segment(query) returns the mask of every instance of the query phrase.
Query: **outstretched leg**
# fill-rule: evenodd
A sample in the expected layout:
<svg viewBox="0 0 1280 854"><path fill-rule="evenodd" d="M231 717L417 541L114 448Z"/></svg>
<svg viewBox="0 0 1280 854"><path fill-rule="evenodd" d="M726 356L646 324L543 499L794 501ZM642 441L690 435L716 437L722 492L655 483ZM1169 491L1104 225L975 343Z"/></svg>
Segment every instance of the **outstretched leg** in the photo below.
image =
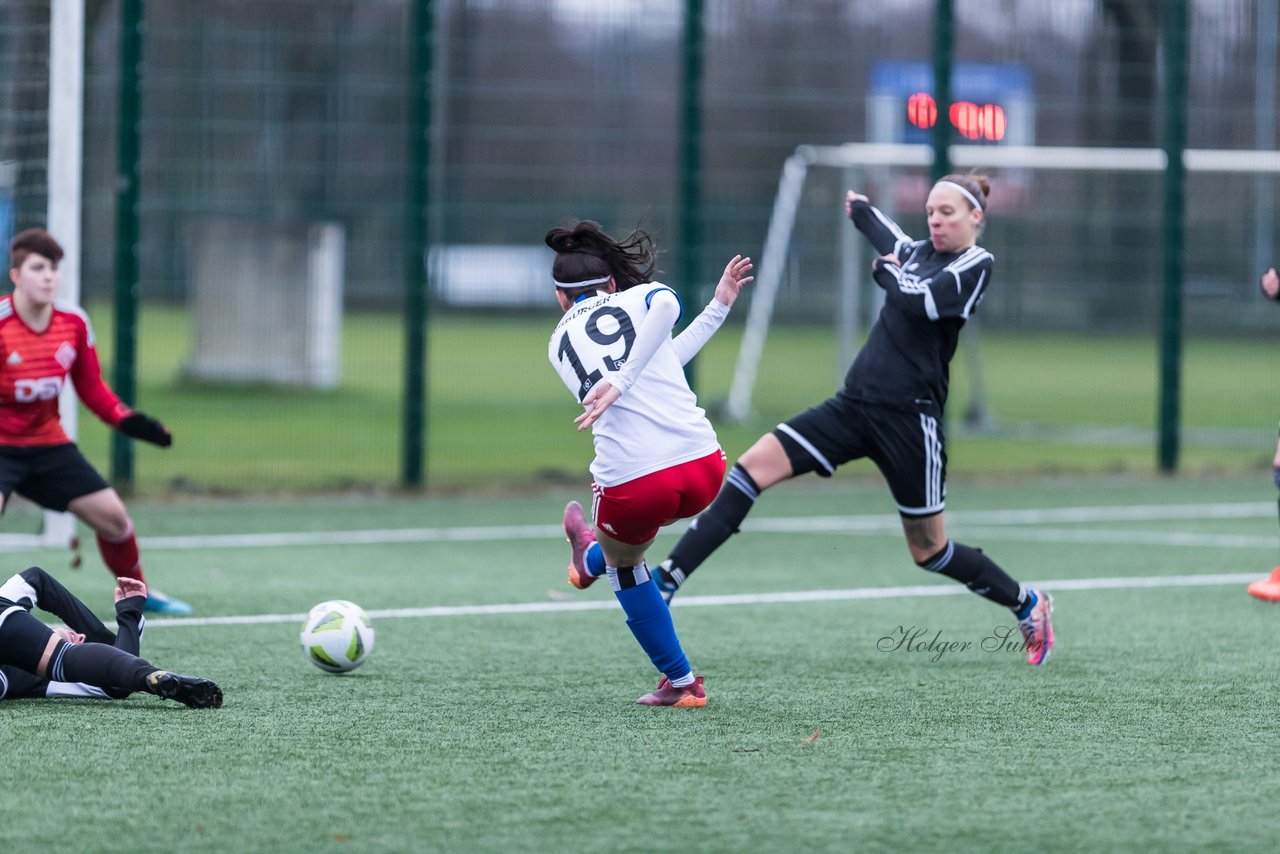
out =
<svg viewBox="0 0 1280 854"><path fill-rule="evenodd" d="M726 541L736 533L762 491L792 476L793 469L783 445L772 432L762 437L734 464L718 494L709 507L694 520L663 563L655 570L655 579L665 600L669 601L695 570Z"/></svg>
<svg viewBox="0 0 1280 854"><path fill-rule="evenodd" d="M978 595L1010 609L1017 620L1025 642L1029 664L1039 665L1048 659L1054 638L1051 620L1052 600L1047 593L1022 586L979 549L947 539L942 513L926 517L902 517L902 524L913 559L924 569L944 575L964 584Z"/></svg>

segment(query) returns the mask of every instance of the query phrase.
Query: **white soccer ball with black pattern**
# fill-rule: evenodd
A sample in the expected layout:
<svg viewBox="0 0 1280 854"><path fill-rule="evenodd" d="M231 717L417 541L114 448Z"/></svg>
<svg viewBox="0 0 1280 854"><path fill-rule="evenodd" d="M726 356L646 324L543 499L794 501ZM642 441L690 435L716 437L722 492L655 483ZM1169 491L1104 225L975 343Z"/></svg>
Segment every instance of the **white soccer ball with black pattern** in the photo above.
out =
<svg viewBox="0 0 1280 854"><path fill-rule="evenodd" d="M329 673L346 673L364 664L374 647L375 633L369 618L359 606L347 600L329 600L315 605L310 611L300 635L300 641L307 658L317 667Z"/></svg>

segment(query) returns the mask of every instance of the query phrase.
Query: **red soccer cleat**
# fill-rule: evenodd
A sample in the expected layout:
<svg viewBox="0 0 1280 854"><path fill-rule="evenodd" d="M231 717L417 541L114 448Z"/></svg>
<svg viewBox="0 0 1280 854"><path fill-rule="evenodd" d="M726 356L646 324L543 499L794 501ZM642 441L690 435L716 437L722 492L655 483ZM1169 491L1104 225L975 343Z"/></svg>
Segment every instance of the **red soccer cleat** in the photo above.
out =
<svg viewBox="0 0 1280 854"><path fill-rule="evenodd" d="M702 676L696 677L694 682L687 686L680 688L673 687L668 678L664 676L660 680L656 690L637 699L636 704L655 706L667 706L685 708L705 707L707 702L706 693L704 689Z"/></svg>
<svg viewBox="0 0 1280 854"><path fill-rule="evenodd" d="M1280 567L1275 567L1268 577L1252 583L1248 585L1247 592L1251 595L1269 602L1280 602Z"/></svg>
<svg viewBox="0 0 1280 854"><path fill-rule="evenodd" d="M564 513L564 527L566 538L571 548L571 556L568 568L568 582L577 589L586 589L599 578L588 573L585 564L585 552L596 541L596 537L585 521L585 516L581 503L571 500L566 506Z"/></svg>

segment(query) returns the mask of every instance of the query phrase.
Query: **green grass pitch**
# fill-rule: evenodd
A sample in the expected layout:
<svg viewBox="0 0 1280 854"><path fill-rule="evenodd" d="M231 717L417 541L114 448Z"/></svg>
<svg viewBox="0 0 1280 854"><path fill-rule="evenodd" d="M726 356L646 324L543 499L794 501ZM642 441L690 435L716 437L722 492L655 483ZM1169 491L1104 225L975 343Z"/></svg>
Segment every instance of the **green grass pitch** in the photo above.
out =
<svg viewBox="0 0 1280 854"><path fill-rule="evenodd" d="M706 676L710 703L702 710L650 709L632 704L656 679L602 584L578 593L563 582L566 548L555 532L563 502L587 490L505 498L312 498L285 503L197 500L133 506L152 583L195 602L201 621L151 620L142 652L160 665L216 678L227 692L222 710L194 711L144 695L121 701L0 702L9 774L4 796L6 850L181 851L928 850L1273 850L1280 778L1275 769L1278 608L1247 597L1241 578L1260 576L1276 562L1275 490L1266 479L952 481L951 530L1027 581L1055 581L1057 645L1047 666L1031 669L1017 652L961 648L906 651L881 640L911 626L950 642L975 644L1012 621L1004 611L969 594L921 595L955 587L911 565L882 486L857 465L830 484L811 479L768 492L744 529L695 576L672 612L695 669ZM296 639L304 611L326 598L350 598L371 612L378 639L369 663L349 676L333 677L308 664ZM77 573L55 552L6 553L9 572L39 562L109 615L110 581L94 554ZM812 601L715 604L713 597L813 593ZM295 535L280 546L243 538L275 532ZM497 613L436 611L467 606L510 606ZM1177 586L1168 579L1213 576L1200 586ZM669 530L650 555L660 557L675 539ZM376 532L353 544L347 531Z"/></svg>

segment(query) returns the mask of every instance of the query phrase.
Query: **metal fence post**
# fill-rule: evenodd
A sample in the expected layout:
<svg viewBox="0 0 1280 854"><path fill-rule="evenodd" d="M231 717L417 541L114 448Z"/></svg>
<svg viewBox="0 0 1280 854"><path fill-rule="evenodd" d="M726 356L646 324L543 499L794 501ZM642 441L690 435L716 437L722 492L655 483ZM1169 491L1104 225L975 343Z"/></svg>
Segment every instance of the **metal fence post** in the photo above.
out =
<svg viewBox="0 0 1280 854"><path fill-rule="evenodd" d="M1183 327L1182 305L1184 280L1183 254L1184 248L1185 166L1183 160L1187 131L1187 0L1167 0L1163 30L1165 58L1165 110L1164 147L1166 158L1162 220L1163 287L1160 326L1160 341L1158 423L1158 465L1161 472L1172 473L1177 469L1179 454L1180 388Z"/></svg>
<svg viewBox="0 0 1280 854"><path fill-rule="evenodd" d="M115 245L114 274L115 347L113 377L114 390L126 404L133 405L136 401L136 353L138 282L140 119L140 67L143 44L143 0L122 0L121 7ZM133 481L133 450L130 438L115 431L112 435L110 477L117 490L123 493L131 492Z"/></svg>
<svg viewBox="0 0 1280 854"><path fill-rule="evenodd" d="M930 141L933 152L933 161L931 169L931 179L935 182L950 173L949 145L951 140L951 128L950 109L952 101L952 87L951 83L954 51L954 9L952 0L936 0L933 48L934 94L938 117L931 128Z"/></svg>
<svg viewBox="0 0 1280 854"><path fill-rule="evenodd" d="M426 377L428 302L427 264L429 251L427 206L429 186L431 108L431 72L433 61L434 0L412 0L409 11L410 23L409 75L407 82L408 132L407 156L408 186L406 198L404 249L405 341L402 470L402 485L413 487L424 484L427 404L427 381Z"/></svg>
<svg viewBox="0 0 1280 854"><path fill-rule="evenodd" d="M678 160L678 189L677 196L680 249L680 269L676 286L689 318L695 316L702 247L701 146L702 139L701 90L703 72L705 33L702 0L686 0L682 52ZM685 374L691 388L696 388L696 359L692 359L685 365Z"/></svg>

